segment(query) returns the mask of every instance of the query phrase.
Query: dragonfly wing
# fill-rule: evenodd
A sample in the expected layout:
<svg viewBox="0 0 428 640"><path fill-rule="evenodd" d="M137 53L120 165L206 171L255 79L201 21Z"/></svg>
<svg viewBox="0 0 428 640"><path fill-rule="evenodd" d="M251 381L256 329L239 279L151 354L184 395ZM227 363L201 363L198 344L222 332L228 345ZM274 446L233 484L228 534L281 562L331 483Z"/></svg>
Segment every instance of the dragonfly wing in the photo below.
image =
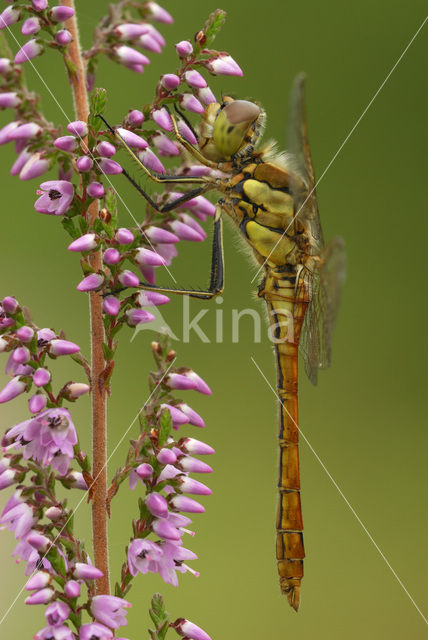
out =
<svg viewBox="0 0 428 640"><path fill-rule="evenodd" d="M303 269L299 286L304 286L308 292L310 301L305 316L300 337L299 346L304 361L306 374L314 385L317 381L318 368L327 368L331 362L331 346L332 334L339 304L341 291L345 276L345 251L343 238L335 237L327 244L321 252L318 269L314 272Z"/></svg>
<svg viewBox="0 0 428 640"><path fill-rule="evenodd" d="M303 191L300 185L293 194L295 201L295 214L296 218L311 236L311 252L314 256L319 254L323 246L323 236L319 217L315 185L315 177L310 149L308 141L305 102L305 74L301 73L295 77L290 97L287 133L287 149L293 156L295 169L304 182L306 187Z"/></svg>

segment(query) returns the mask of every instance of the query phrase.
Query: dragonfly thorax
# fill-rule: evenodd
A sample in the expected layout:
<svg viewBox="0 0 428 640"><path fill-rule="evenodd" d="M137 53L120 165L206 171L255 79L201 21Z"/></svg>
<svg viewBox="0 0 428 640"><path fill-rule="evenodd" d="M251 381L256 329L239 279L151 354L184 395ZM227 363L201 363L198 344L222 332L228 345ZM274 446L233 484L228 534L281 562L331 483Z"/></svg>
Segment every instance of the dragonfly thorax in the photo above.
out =
<svg viewBox="0 0 428 640"><path fill-rule="evenodd" d="M200 148L203 154L207 159L217 162L231 161L236 156L241 157L252 153L260 133L264 119L264 113L259 106L252 102L224 97L222 104L212 103L206 108L201 129L201 135Z"/></svg>

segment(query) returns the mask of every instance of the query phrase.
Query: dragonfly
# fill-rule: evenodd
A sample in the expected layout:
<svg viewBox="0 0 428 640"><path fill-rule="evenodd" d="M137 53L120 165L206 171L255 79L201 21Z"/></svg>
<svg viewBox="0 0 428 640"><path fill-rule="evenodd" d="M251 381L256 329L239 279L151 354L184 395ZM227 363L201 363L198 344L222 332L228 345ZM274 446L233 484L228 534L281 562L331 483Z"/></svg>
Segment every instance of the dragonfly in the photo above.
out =
<svg viewBox="0 0 428 640"><path fill-rule="evenodd" d="M276 557L281 591L295 611L299 608L304 556L303 529L299 459L298 384L298 355L300 351L308 378L316 385L318 369L330 366L332 332L337 312L345 266L344 242L339 236L324 244L318 211L313 164L308 142L304 95L305 75L299 73L294 82L290 98L287 150L286 154L278 152L272 143L258 147L266 114L257 103L224 96L221 103L211 103L205 109L196 146L192 145L180 135L174 114L170 112L176 138L196 162L217 170L215 176L161 175L148 170L116 130L103 119L109 130L137 163L143 172L156 182L163 184L199 185L160 207L124 169L124 175L157 212L170 211L199 195L213 189L222 194L215 207L210 280L207 289L179 289L142 283L140 288L169 293L177 293L201 299L211 299L224 291L224 267L222 214L228 216L251 249L262 276L257 295L266 301L276 360L279 409L279 455L278 504L276 524Z"/></svg>

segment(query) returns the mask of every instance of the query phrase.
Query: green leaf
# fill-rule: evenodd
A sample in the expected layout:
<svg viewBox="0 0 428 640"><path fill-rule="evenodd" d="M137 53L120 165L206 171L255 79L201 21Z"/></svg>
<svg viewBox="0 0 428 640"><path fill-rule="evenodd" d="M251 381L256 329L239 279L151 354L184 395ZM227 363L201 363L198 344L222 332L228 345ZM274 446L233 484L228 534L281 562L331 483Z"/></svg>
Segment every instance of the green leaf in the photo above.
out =
<svg viewBox="0 0 428 640"><path fill-rule="evenodd" d="M64 228L70 236L74 239L78 238L80 235L79 231L76 228L73 219L65 217L63 217L61 222Z"/></svg>
<svg viewBox="0 0 428 640"><path fill-rule="evenodd" d="M111 360L114 354L114 350L110 349L107 344L103 343L102 346L103 351L105 360L109 361L110 360Z"/></svg>
<svg viewBox="0 0 428 640"><path fill-rule="evenodd" d="M101 88L95 88L91 94L90 99L90 112L89 116L88 121L89 126L93 133L97 133L100 129L103 124L102 120L97 116L104 112L106 106L107 100L107 93L105 89Z"/></svg>
<svg viewBox="0 0 428 640"><path fill-rule="evenodd" d="M226 13L223 9L218 9L213 12L209 16L207 21L204 26L203 31L205 35L205 42L200 44L203 44L203 48L207 48L211 45L219 31L220 31L225 21L226 17Z"/></svg>
<svg viewBox="0 0 428 640"><path fill-rule="evenodd" d="M159 447L163 447L167 440L172 430L172 422L171 415L169 410L164 410L161 415L160 420L160 426L159 430L158 441Z"/></svg>
<svg viewBox="0 0 428 640"><path fill-rule="evenodd" d="M105 197L105 205L107 209L111 216L111 220L110 223L112 227L117 227L117 199L115 190L111 186L107 190Z"/></svg>
<svg viewBox="0 0 428 640"><path fill-rule="evenodd" d="M6 38L5 37L3 33L0 33L0 57L2 57L10 59L13 57Z"/></svg>

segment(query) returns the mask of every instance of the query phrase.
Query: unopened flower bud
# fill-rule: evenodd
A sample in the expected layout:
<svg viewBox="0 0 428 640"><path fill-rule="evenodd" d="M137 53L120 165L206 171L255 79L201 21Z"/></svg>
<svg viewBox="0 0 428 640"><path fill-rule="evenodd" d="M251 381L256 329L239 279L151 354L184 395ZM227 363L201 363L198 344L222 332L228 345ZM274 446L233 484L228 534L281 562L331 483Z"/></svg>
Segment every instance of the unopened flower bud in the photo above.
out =
<svg viewBox="0 0 428 640"><path fill-rule="evenodd" d="M20 10L14 8L9 5L0 15L0 29L2 29L10 26L18 21L20 17Z"/></svg>
<svg viewBox="0 0 428 640"><path fill-rule="evenodd" d="M48 537L41 534L37 532L33 531L27 536L26 541L33 547L37 550L44 553L52 546L51 541Z"/></svg>
<svg viewBox="0 0 428 640"><path fill-rule="evenodd" d="M171 15L162 7L155 2L151 1L145 5L150 12L154 20L163 23L172 23L173 19Z"/></svg>
<svg viewBox="0 0 428 640"><path fill-rule="evenodd" d="M25 604L32 605L42 604L46 604L51 601L55 593L55 591L51 588L47 587L37 591L25 599Z"/></svg>
<svg viewBox="0 0 428 640"><path fill-rule="evenodd" d="M96 150L99 155L105 157L112 157L116 152L116 147L111 143L107 141L102 141L96 146Z"/></svg>
<svg viewBox="0 0 428 640"><path fill-rule="evenodd" d="M65 46L71 42L72 40L72 36L70 32L66 29L62 29L57 32L55 36L55 41L61 46Z"/></svg>
<svg viewBox="0 0 428 640"><path fill-rule="evenodd" d="M180 487L181 491L192 494L197 495L212 495L212 490L204 484L194 479L187 476L181 476L179 479Z"/></svg>
<svg viewBox="0 0 428 640"><path fill-rule="evenodd" d="M164 518L168 516L168 504L165 498L158 493L150 493L146 498L145 503L150 513L156 517Z"/></svg>
<svg viewBox="0 0 428 640"><path fill-rule="evenodd" d="M102 287L104 283L104 277L102 274L94 273L87 276L78 284L77 289L78 290L83 292L87 292L96 290Z"/></svg>
<svg viewBox="0 0 428 640"><path fill-rule="evenodd" d="M144 479L152 477L153 473L153 468L150 464L146 463L141 463L135 470L136 472L140 478Z"/></svg>
<svg viewBox="0 0 428 640"><path fill-rule="evenodd" d="M176 89L179 85L180 83L180 79L177 75L173 74L164 74L161 78L161 84L164 88L168 90L172 90Z"/></svg>
<svg viewBox="0 0 428 640"><path fill-rule="evenodd" d="M190 41L186 40L184 40L176 44L176 48L177 54L181 57L186 57L190 55L193 51L193 47Z"/></svg>
<svg viewBox="0 0 428 640"><path fill-rule="evenodd" d="M99 162L99 167L102 172L107 175L116 175L122 173L123 170L120 164L115 161L108 158L102 157Z"/></svg>
<svg viewBox="0 0 428 640"><path fill-rule="evenodd" d="M198 626L186 619L180 618L172 625L179 635L184 636L189 640L211 640L210 636L202 629Z"/></svg>
<svg viewBox="0 0 428 640"><path fill-rule="evenodd" d="M30 398L28 402L29 406L29 409L31 413L38 413L44 409L47 403L47 399L44 395L40 394L35 394Z"/></svg>
<svg viewBox="0 0 428 640"><path fill-rule="evenodd" d="M119 228L116 232L115 236L115 240L121 245L131 244L134 240L134 235L129 229L125 228Z"/></svg>
<svg viewBox="0 0 428 640"><path fill-rule="evenodd" d="M183 471L197 473L211 473L212 469L209 465L204 462L190 456L186 456L182 458L181 457L178 464Z"/></svg>
<svg viewBox="0 0 428 640"><path fill-rule="evenodd" d="M151 322L155 319L154 315L142 309L130 309L125 312L127 323L131 326L135 326L141 324L145 324Z"/></svg>
<svg viewBox="0 0 428 640"><path fill-rule="evenodd" d="M161 294L157 292L147 291L142 291L137 295L136 302L140 307L149 306L157 306L165 304L171 300L165 295Z"/></svg>
<svg viewBox="0 0 428 640"><path fill-rule="evenodd" d="M51 19L55 22L62 22L67 20L74 15L74 9L71 8L64 5L59 5L61 6L56 6L51 9L50 14Z"/></svg>
<svg viewBox="0 0 428 640"><path fill-rule="evenodd" d="M21 100L18 96L16 92L4 92L0 94L0 108L13 108L20 104Z"/></svg>
<svg viewBox="0 0 428 640"><path fill-rule="evenodd" d="M8 296L2 299L1 306L2 306L4 311L9 314L15 314L18 309L19 309L19 305L18 301L14 298L10 296Z"/></svg>
<svg viewBox="0 0 428 640"><path fill-rule="evenodd" d="M77 598L80 596L81 588L80 583L74 580L70 580L65 584L64 591L65 595L70 598Z"/></svg>
<svg viewBox="0 0 428 640"><path fill-rule="evenodd" d="M43 45L35 39L31 39L24 44L15 56L14 61L17 64L21 64L30 60L41 54L43 50Z"/></svg>
<svg viewBox="0 0 428 640"><path fill-rule="evenodd" d="M92 233L87 233L73 241L68 247L68 250L76 252L84 252L94 250L97 246L97 238L96 234Z"/></svg>
<svg viewBox="0 0 428 640"><path fill-rule="evenodd" d="M196 70L193 69L188 71L184 74L184 78L187 84L193 88L205 88L207 85L207 83L203 76Z"/></svg>
<svg viewBox="0 0 428 640"><path fill-rule="evenodd" d="M134 109L129 112L127 118L127 122L128 122L130 126L134 126L139 127L137 126L141 125L144 120L144 115L141 111L137 110Z"/></svg>
<svg viewBox="0 0 428 640"><path fill-rule="evenodd" d="M88 195L93 198L100 198L105 195L105 190L102 184L98 182L93 182L88 185L87 190Z"/></svg>
<svg viewBox="0 0 428 640"><path fill-rule="evenodd" d="M162 448L156 456L159 463L164 464L173 464L176 462L177 458L176 454L170 449L166 448Z"/></svg>
<svg viewBox="0 0 428 640"><path fill-rule="evenodd" d="M153 266L160 266L165 265L165 259L159 254L155 252L145 248L141 248L137 250L134 258L137 263L138 264L146 266L148 265ZM151 240L154 239L150 235L146 233Z"/></svg>
<svg viewBox="0 0 428 640"><path fill-rule="evenodd" d="M13 399L25 391L26 387L27 386L25 382L21 381L20 376L16 376L10 381L6 384L0 392L0 404L7 402Z"/></svg>
<svg viewBox="0 0 428 640"><path fill-rule="evenodd" d="M53 522L57 521L61 516L63 512L61 511L63 510L57 507L53 506L46 510L44 515Z"/></svg>
<svg viewBox="0 0 428 640"><path fill-rule="evenodd" d="M33 339L34 335L34 329L28 326L22 326L17 330L16 334L18 338L21 342L29 342Z"/></svg>
<svg viewBox="0 0 428 640"><path fill-rule="evenodd" d="M139 285L140 281L138 277L132 272L128 270L124 270L119 276L119 280L121 284L122 284L126 287L135 287Z"/></svg>
<svg viewBox="0 0 428 640"><path fill-rule="evenodd" d="M182 511L186 513L202 513L206 510L202 505L195 500L182 495L177 495L171 498L170 503L173 507L179 511Z"/></svg>
<svg viewBox="0 0 428 640"><path fill-rule="evenodd" d="M61 339L52 339L49 344L49 350L50 354L57 356L70 355L79 351L80 351L80 347L76 344L70 341L65 340Z"/></svg>
<svg viewBox="0 0 428 640"><path fill-rule="evenodd" d="M179 238L177 236L166 230L158 227L153 226L149 226L144 230L144 234L148 237L151 242L158 243L164 243L166 244L171 243L175 243L179 242Z"/></svg>
<svg viewBox="0 0 428 640"><path fill-rule="evenodd" d="M110 248L105 251L103 256L103 260L105 264L112 265L117 264L120 260L120 254L118 250L113 248Z"/></svg>
<svg viewBox="0 0 428 640"><path fill-rule="evenodd" d="M115 130L121 137L128 146L135 148L139 150L143 150L147 148L149 143L145 140L135 133L126 129L120 127Z"/></svg>
<svg viewBox="0 0 428 640"><path fill-rule="evenodd" d="M25 586L25 590L31 591L36 589L38 590L48 586L50 584L52 577L48 572L43 571L39 571L30 577Z"/></svg>
<svg viewBox="0 0 428 640"><path fill-rule="evenodd" d="M111 316L115 316L119 313L120 309L120 300L114 296L110 295L105 297L103 301L103 310L106 314Z"/></svg>
<svg viewBox="0 0 428 640"><path fill-rule="evenodd" d="M168 520L164 518L155 519L152 524L152 528L155 533L162 538L166 540L171 540L176 541L180 540L180 534L176 527L171 524Z"/></svg>
<svg viewBox="0 0 428 640"><path fill-rule="evenodd" d="M169 132L173 130L173 125L171 117L168 112L164 107L160 109L155 109L152 113L152 118L155 123L163 129Z"/></svg>
<svg viewBox="0 0 428 640"><path fill-rule="evenodd" d="M67 384L63 392L63 396L70 400L75 400L89 392L90 388L89 384L83 383L72 382Z"/></svg>
<svg viewBox="0 0 428 640"><path fill-rule="evenodd" d="M46 369L42 368L39 368L34 372L33 377L33 383L34 383L36 387L42 387L46 385L50 382L51 376L50 372Z"/></svg>
<svg viewBox="0 0 428 640"><path fill-rule="evenodd" d="M201 114L204 112L204 108L197 98L191 94L185 93L180 96L179 102L182 107L187 110L194 113Z"/></svg>
<svg viewBox="0 0 428 640"><path fill-rule="evenodd" d="M101 571L92 565L84 563L76 563L73 572L74 577L78 579L92 580L97 579L102 577L103 575L102 571Z"/></svg>
<svg viewBox="0 0 428 640"><path fill-rule="evenodd" d="M193 438L184 438L180 443L181 448L186 452L198 455L207 455L214 454L215 450L210 446L203 442Z"/></svg>

